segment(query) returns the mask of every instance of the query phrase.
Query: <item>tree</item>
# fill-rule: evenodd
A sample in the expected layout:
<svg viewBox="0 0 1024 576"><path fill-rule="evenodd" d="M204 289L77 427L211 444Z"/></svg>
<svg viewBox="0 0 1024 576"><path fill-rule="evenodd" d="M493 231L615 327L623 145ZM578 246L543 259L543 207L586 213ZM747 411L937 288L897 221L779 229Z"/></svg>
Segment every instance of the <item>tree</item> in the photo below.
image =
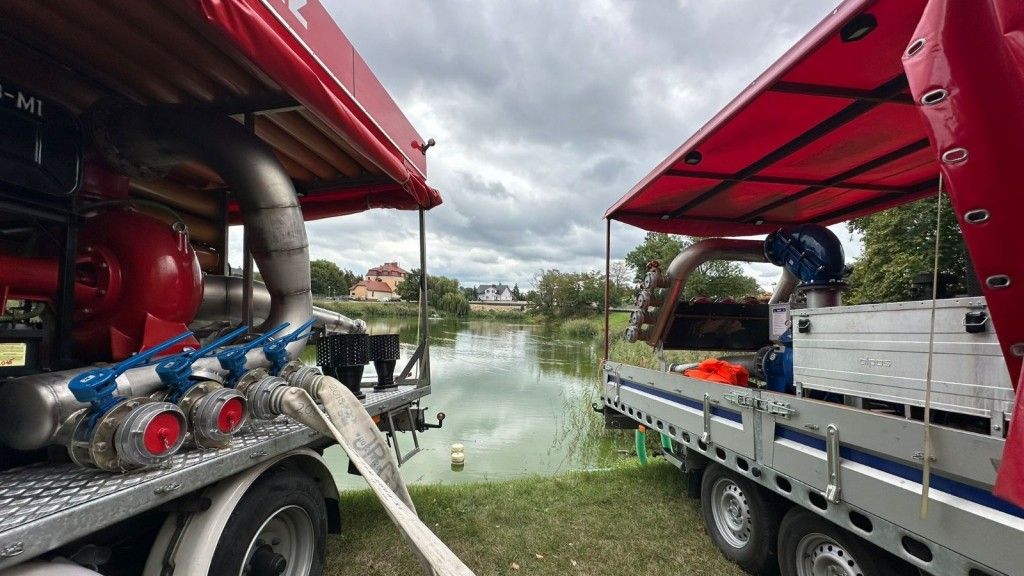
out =
<svg viewBox="0 0 1024 576"><path fill-rule="evenodd" d="M636 284L642 283L647 271L647 264L652 261L658 261L666 268L673 258L687 245L682 237L663 233L648 232L643 242L628 253L625 257L625 262L634 269L634 280Z"/></svg>
<svg viewBox="0 0 1024 576"><path fill-rule="evenodd" d="M734 262L715 260L699 265L687 279L683 289L682 298L687 299L697 296L706 296L710 297L727 296L737 297L759 293L760 289L755 279L745 274L740 266ZM643 242L626 255L625 262L635 269L634 280L639 284L646 274L648 262L657 261L661 263L664 270L681 250L695 243L698 239L661 233L648 232Z"/></svg>
<svg viewBox="0 0 1024 576"><path fill-rule="evenodd" d="M460 289L461 293L466 300L471 301L477 300L477 295L475 289L471 287L461 287Z"/></svg>
<svg viewBox="0 0 1024 576"><path fill-rule="evenodd" d="M936 218L935 198L927 198L852 221L848 225L849 229L862 235L863 253L855 263L849 280L851 286L845 300L850 303L883 302L906 300L917 298L930 298L931 294L915 294L913 280L917 274L926 273L930 277L933 271ZM949 199L943 196L938 270L954 281L948 286L953 293L965 293L967 289L967 274L972 273L961 233Z"/></svg>
<svg viewBox="0 0 1024 576"><path fill-rule="evenodd" d="M428 305L436 308L445 294L452 293L461 296L458 280L442 276L428 275ZM397 293L404 301L418 301L421 275L420 269L413 269L403 282L398 285Z"/></svg>
<svg viewBox="0 0 1024 576"><path fill-rule="evenodd" d="M534 307L548 316L569 317L593 310L595 306L603 305L604 291L604 275L598 271L574 273L563 273L556 269L539 271L535 279L535 290L531 292L529 298Z"/></svg>
<svg viewBox="0 0 1024 576"><path fill-rule="evenodd" d="M351 283L347 274L354 276L351 272L343 271L333 262L323 259L319 259L310 262L311 289L313 294L323 296L331 296L348 295Z"/></svg>
<svg viewBox="0 0 1024 576"><path fill-rule="evenodd" d="M448 292L439 299L437 309L454 316L462 317L467 316L470 310L470 306L469 302L461 293L455 292Z"/></svg>
<svg viewBox="0 0 1024 576"><path fill-rule="evenodd" d="M515 301L523 301L523 294L521 293L517 283L516 283L511 290L511 293Z"/></svg>

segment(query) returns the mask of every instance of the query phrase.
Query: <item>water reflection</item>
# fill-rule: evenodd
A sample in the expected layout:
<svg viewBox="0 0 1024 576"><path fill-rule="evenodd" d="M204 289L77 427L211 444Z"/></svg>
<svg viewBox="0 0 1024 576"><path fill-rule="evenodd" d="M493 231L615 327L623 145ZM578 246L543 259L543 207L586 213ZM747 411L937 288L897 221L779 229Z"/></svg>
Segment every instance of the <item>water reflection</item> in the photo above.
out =
<svg viewBox="0 0 1024 576"><path fill-rule="evenodd" d="M403 473L408 483L442 483L489 480L607 466L615 458L617 445L629 444L621 435L603 433L601 417L589 408L599 394L597 383L599 352L594 344L560 338L555 330L545 325L513 324L491 321L467 321L442 320L430 322L433 388L423 405L431 407L428 420L439 410L447 413L444 428L420 435L422 451L403 466ZM416 337L416 319L392 319L368 322L370 333L399 333L403 346L401 365L413 354ZM465 466L451 467L449 446L454 443L465 444ZM345 466L345 456L337 447L329 450L326 458L335 466ZM338 483L344 488L362 488L366 486L359 477L343 476ZM407 433L398 438L403 450L408 450L413 442Z"/></svg>

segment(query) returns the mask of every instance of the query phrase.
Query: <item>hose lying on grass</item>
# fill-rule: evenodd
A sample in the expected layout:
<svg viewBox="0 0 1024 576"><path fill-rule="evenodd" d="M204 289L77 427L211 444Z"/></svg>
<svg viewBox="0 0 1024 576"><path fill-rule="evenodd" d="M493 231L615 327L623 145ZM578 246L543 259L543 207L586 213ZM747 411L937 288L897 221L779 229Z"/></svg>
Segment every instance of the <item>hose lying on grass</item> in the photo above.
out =
<svg viewBox="0 0 1024 576"><path fill-rule="evenodd" d="M348 389L335 379L327 376L318 376L299 387L287 387L280 399L280 412L336 440L365 479L424 566L439 576L473 576L473 572L418 518L407 489L399 473L397 461L387 444L386 440L360 402ZM326 414L318 408L305 387L322 401Z"/></svg>

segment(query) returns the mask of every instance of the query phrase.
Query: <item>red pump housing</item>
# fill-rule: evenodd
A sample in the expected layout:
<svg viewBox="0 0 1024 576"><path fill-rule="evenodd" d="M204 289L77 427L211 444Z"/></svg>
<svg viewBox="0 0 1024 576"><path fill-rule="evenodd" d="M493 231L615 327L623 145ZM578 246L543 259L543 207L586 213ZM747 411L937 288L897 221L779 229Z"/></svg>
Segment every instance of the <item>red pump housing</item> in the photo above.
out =
<svg viewBox="0 0 1024 576"><path fill-rule="evenodd" d="M79 252L75 272L75 309L73 335L76 356L84 360L120 360L184 331L198 312L203 296L202 274L196 253L191 247L185 227L182 223L170 224L134 210L114 210L101 213L85 221L79 233ZM23 258L0 255L0 287L10 299L53 301L58 290L58 263L56 259ZM193 338L182 342L179 347L199 345Z"/></svg>

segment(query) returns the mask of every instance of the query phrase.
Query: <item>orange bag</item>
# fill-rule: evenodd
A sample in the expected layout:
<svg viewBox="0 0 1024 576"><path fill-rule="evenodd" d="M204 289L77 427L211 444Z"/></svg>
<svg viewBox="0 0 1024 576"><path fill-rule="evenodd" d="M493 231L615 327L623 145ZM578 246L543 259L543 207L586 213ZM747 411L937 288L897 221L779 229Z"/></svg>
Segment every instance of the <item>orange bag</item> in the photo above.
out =
<svg viewBox="0 0 1024 576"><path fill-rule="evenodd" d="M749 384L749 371L743 366L712 358L704 360L696 367L684 371L683 374L686 376L709 381L747 387Z"/></svg>

